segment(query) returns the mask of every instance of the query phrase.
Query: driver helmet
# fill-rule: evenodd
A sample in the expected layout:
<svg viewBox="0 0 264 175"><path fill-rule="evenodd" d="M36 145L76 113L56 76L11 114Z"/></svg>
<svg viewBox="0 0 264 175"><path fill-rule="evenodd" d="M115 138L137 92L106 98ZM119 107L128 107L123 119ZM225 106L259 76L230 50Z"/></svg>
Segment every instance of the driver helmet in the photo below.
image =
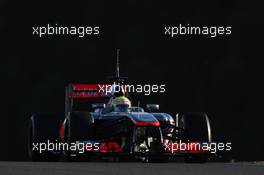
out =
<svg viewBox="0 0 264 175"><path fill-rule="evenodd" d="M112 100L112 103L113 111L118 112L128 112L128 109L131 108L131 103L129 99L124 96L119 96L121 97L116 97L116 98Z"/></svg>

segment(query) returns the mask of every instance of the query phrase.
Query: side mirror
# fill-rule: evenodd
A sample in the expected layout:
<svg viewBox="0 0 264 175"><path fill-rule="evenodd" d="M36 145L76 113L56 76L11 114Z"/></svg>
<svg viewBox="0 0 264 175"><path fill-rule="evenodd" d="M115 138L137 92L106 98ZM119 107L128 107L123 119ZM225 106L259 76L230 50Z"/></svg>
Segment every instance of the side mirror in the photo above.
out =
<svg viewBox="0 0 264 175"><path fill-rule="evenodd" d="M150 112L158 111L159 109L159 104L147 104L146 107Z"/></svg>
<svg viewBox="0 0 264 175"><path fill-rule="evenodd" d="M144 112L144 109L140 107L131 107L131 112Z"/></svg>
<svg viewBox="0 0 264 175"><path fill-rule="evenodd" d="M105 108L105 104L103 103L95 103L97 104L92 104L92 108L94 109L98 109Z"/></svg>

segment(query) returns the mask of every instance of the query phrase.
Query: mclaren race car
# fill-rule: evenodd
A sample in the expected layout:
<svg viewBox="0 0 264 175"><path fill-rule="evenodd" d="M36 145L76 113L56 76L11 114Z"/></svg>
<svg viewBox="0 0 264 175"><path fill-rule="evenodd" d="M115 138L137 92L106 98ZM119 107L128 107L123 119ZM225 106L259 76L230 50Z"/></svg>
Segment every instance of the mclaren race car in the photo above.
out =
<svg viewBox="0 0 264 175"><path fill-rule="evenodd" d="M115 157L121 160L137 158L141 158L148 161L168 161L171 157L180 156L184 156L188 162L203 162L207 160L210 152L199 149L194 149L195 143L207 143L211 142L211 134L209 121L207 115L199 112L193 113L179 113L172 117L169 113L157 112L159 105L151 104L147 105L148 112L145 112L143 108L139 107L132 107L125 111L111 111L106 105L110 97L97 93L97 85L77 84L70 84L66 89L66 95L65 106L66 104L65 117L61 122L61 116L43 115L33 114L30 119L29 136L28 149L29 147L29 154L32 160L45 160L56 157L63 157L67 160L71 160L82 157L89 158L94 156L107 157ZM185 149L179 149L182 143L185 143Z"/></svg>
<svg viewBox="0 0 264 175"><path fill-rule="evenodd" d="M211 142L211 130L208 116L203 112L178 113L174 116L164 112L159 112L159 105L155 104L148 104L145 109L139 106L132 106L117 110L108 105L112 97L111 95L100 91L98 84L71 84L66 87L65 104L65 115L43 115L33 114L30 118L28 140L28 150L30 158L37 161L54 159L59 160L68 160L100 158L114 158L114 160L134 160L138 159L149 162L166 162L169 160L180 156L185 158L186 162L206 162L211 153L207 150L202 149L201 145L207 144ZM120 83L119 71L115 78L115 82Z"/></svg>

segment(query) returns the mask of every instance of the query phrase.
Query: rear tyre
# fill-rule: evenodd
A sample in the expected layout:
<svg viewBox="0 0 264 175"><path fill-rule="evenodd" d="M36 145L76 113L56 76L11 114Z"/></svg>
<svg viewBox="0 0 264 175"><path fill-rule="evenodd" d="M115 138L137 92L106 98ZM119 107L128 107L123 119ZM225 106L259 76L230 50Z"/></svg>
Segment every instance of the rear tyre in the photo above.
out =
<svg viewBox="0 0 264 175"><path fill-rule="evenodd" d="M57 116L47 115L37 115L35 114L30 117L28 128L27 146L29 159L32 161L57 161L58 157L55 151L51 151L45 150L41 152L40 151L40 144L42 143L47 149L47 146L48 142L53 143L51 142L55 143L57 142L58 134L59 119L54 117L56 117Z"/></svg>
<svg viewBox="0 0 264 175"><path fill-rule="evenodd" d="M65 137L64 142L68 143L68 145L71 145L71 143L75 143L79 141L82 142L82 141L86 141L93 140L95 132L94 122L94 118L91 116L89 112L83 112L75 111L70 114L67 117L66 125L65 130ZM78 161L83 160L88 161L89 157L84 153L79 154L78 150L74 151L70 150L64 150L63 152L64 160L69 161Z"/></svg>

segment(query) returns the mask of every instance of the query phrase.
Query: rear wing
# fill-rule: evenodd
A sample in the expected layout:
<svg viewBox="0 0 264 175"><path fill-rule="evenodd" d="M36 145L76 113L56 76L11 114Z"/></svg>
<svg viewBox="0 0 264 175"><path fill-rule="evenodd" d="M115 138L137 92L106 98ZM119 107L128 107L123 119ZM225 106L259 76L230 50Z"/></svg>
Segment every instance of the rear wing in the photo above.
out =
<svg viewBox="0 0 264 175"><path fill-rule="evenodd" d="M65 112L66 116L69 112L76 111L92 111L92 104L99 103L107 104L110 98L110 94L108 93L107 92L105 87L109 87L111 85L101 84L70 84L66 86L65 95Z"/></svg>

